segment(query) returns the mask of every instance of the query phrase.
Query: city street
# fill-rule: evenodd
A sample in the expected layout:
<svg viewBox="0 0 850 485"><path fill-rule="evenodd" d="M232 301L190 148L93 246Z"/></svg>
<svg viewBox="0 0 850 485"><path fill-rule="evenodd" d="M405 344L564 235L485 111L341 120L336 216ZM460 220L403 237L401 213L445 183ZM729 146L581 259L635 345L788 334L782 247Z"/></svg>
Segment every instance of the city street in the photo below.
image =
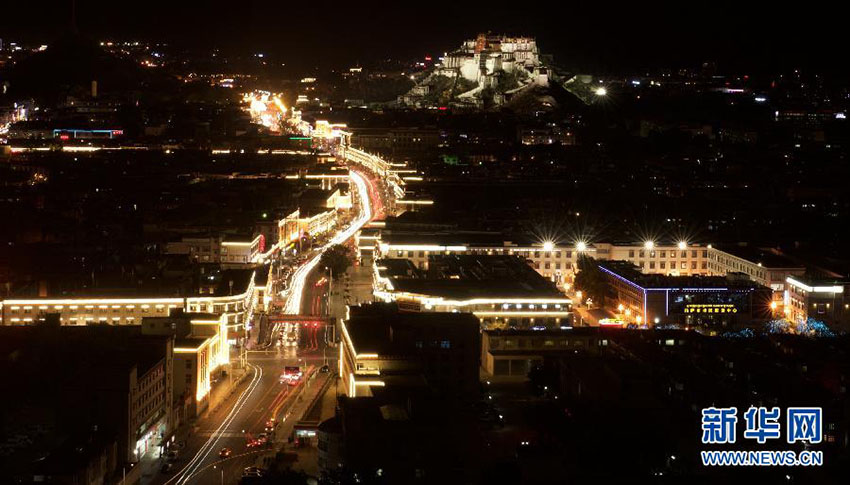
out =
<svg viewBox="0 0 850 485"><path fill-rule="evenodd" d="M199 419L170 471L143 477L144 483L177 485L209 483L237 483L246 467L261 466L263 456L271 455L287 443L294 425L306 409L301 394L307 387L306 378L327 364L333 372L338 350L328 345L334 338L333 328L322 317L327 314L329 283L317 266L323 251L332 245L347 242L372 216L372 203L378 199L375 184L362 173L351 171L352 186L357 192L359 215L351 224L333 235L325 245L312 251L307 260L292 273L284 307L284 315L305 315L301 318L270 318L269 329L258 331L254 338L264 340L249 342L246 349L247 374L226 399ZM280 379L286 366L299 366L304 376L296 386ZM269 436L270 444L254 446L252 442L264 432L268 421L273 418L277 420L274 433ZM225 448L231 452L228 457L220 456ZM321 380L317 379L310 387L319 386Z"/></svg>

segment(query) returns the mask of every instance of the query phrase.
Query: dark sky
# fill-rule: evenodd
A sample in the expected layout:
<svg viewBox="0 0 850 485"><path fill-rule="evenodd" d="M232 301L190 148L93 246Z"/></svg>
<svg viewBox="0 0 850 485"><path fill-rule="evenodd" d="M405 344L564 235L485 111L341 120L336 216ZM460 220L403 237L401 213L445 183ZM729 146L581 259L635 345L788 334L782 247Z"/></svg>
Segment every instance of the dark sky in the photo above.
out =
<svg viewBox="0 0 850 485"><path fill-rule="evenodd" d="M847 72L843 17L829 3L818 0L795 4L792 10L783 6L784 2L679 2L640 0L625 2L597 0L551 2L537 1L492 2L427 0L386 2L353 1L206 1L78 0L77 14L80 31L91 37L140 38L197 45L263 50L281 55L287 62L346 65L386 57L410 57L447 50L482 30L536 36L543 52L555 54L557 63L571 69L591 71L617 71L656 66L694 66L705 60L716 60L727 71L760 71L803 67L825 72ZM61 34L69 23L70 1L37 2L16 0L0 3L0 38L22 38L46 42Z"/></svg>

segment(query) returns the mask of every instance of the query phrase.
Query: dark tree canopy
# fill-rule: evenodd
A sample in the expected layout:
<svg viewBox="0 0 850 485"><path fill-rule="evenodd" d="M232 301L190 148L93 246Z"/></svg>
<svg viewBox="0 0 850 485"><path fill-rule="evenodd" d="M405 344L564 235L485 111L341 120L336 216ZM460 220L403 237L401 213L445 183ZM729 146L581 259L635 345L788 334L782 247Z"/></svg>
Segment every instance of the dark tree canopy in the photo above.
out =
<svg viewBox="0 0 850 485"><path fill-rule="evenodd" d="M351 248L345 245L333 245L322 254L319 264L320 267L332 272L334 279L339 278L353 264L353 256Z"/></svg>

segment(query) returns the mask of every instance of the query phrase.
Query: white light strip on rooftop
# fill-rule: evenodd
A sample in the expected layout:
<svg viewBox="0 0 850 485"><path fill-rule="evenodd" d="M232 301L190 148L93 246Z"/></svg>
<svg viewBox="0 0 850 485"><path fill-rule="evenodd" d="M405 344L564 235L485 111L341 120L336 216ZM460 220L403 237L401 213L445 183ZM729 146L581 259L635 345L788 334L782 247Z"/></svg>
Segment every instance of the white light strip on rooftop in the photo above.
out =
<svg viewBox="0 0 850 485"><path fill-rule="evenodd" d="M453 246L427 245L401 245L387 244L389 250L421 251L467 251L467 246L459 246L461 245Z"/></svg>
<svg viewBox="0 0 850 485"><path fill-rule="evenodd" d="M793 286L797 287L804 290L808 292L819 293L844 293L844 287L840 285L828 286L811 286L801 282L791 277L787 277L786 281Z"/></svg>
<svg viewBox="0 0 850 485"><path fill-rule="evenodd" d="M390 292L374 291L376 296L391 300L404 299L413 299L425 304L455 306L483 305L488 304L557 304L568 305L573 303L570 298L529 298L525 299L521 298L475 298L467 300L450 300L439 297L434 297L426 295L403 292Z"/></svg>

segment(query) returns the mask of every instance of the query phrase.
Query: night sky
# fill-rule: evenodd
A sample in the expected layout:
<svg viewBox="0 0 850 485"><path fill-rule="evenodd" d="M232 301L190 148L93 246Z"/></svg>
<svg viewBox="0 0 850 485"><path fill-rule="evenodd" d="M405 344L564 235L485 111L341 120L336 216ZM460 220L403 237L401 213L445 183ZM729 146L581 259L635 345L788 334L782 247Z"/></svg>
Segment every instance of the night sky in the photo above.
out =
<svg viewBox="0 0 850 485"><path fill-rule="evenodd" d="M79 30L93 38L137 38L189 45L261 50L276 54L294 65L345 66L358 62L367 63L386 57L409 58L439 53L482 30L536 36L544 53L554 54L557 63L569 69L614 73L649 67L688 67L713 59L727 72L761 72L802 67L830 74L847 74L847 62L834 56L847 45L841 16L826 2L806 2L789 9L780 2L745 2L657 2L639 1L525 2L425 1L410 2L254 1L79 1L77 11ZM61 34L69 23L70 1L38 2L5 2L0 17L0 38L47 42Z"/></svg>

